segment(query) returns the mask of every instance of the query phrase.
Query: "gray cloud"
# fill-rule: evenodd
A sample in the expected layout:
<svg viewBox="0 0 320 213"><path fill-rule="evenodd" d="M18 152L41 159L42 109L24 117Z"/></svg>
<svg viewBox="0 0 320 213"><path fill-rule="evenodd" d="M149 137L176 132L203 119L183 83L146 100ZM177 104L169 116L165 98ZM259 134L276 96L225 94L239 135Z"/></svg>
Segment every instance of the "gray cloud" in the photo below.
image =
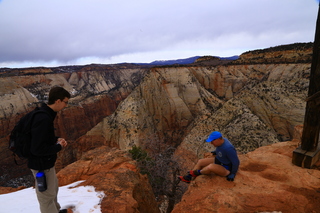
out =
<svg viewBox="0 0 320 213"><path fill-rule="evenodd" d="M19 66L20 62L43 65L54 63L60 64L81 63L88 63L94 59L101 62L115 62L119 60L138 62L151 60L187 57L198 55L206 55L231 56L248 50L298 42L308 42L313 41L318 8L318 3L314 0L231 0L227 1L213 0L192 1L188 0L140 0L136 1L122 0L115 1L93 0L57 0L53 1L33 0L28 1L20 0L1 0L0 5L0 67L7 66ZM88 60L81 62L82 58Z"/></svg>

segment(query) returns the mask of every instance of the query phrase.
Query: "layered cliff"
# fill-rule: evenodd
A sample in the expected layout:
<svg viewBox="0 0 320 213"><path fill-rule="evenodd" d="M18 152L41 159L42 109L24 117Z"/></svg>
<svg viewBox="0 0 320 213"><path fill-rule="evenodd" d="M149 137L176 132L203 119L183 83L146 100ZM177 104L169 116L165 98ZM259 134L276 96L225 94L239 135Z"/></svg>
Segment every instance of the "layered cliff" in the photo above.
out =
<svg viewBox="0 0 320 213"><path fill-rule="evenodd" d="M160 142L169 144L180 149L189 150L194 153L196 149L199 155L208 150L202 142L212 130L218 130L224 133L236 146L238 150L245 153L261 146L292 139L293 130L294 126L303 123L306 96L308 87L308 80L310 69L310 64L279 64L275 65L236 65L213 67L196 67L152 68L150 73L146 76L140 85L120 104L115 113L107 117L78 141L82 147L94 138L99 138L102 144L115 146L126 150L134 145L143 146L149 140L156 140Z"/></svg>
<svg viewBox="0 0 320 213"><path fill-rule="evenodd" d="M30 111L41 102L46 101L48 93L51 87L58 85L62 86L72 93L73 98L70 100L69 105L65 110L59 113L55 122L56 130L56 134L67 139L71 145L60 154L60 161L57 165L58 170L75 160L73 153L72 141L84 134L98 123L105 117L113 113L120 102L128 96L131 92L141 81L147 70L143 67L119 65L118 66L106 65L90 65L88 66L83 66L52 68L40 68L18 69L8 70L1 72L0 115L0 152L1 174L9 174L6 178L18 177L29 171L23 164L21 167L14 166L14 162L10 152L8 152L8 136L17 121L25 114Z"/></svg>
<svg viewBox="0 0 320 213"><path fill-rule="evenodd" d="M113 145L125 150L135 145L145 147L145 144L151 141L157 141L160 143L165 143L177 146L189 128L190 124L198 117L208 114L213 110L219 109L223 102L203 88L187 68L168 69L154 68L144 79L140 85L121 103L113 115L107 117L77 142L86 144L94 137L98 137L102 140L100 144Z"/></svg>
<svg viewBox="0 0 320 213"><path fill-rule="evenodd" d="M313 42L308 43L297 43L272 47L264 49L254 50L243 53L238 60L237 60L232 63L239 64L261 64L292 63L304 63L312 61L313 47Z"/></svg>

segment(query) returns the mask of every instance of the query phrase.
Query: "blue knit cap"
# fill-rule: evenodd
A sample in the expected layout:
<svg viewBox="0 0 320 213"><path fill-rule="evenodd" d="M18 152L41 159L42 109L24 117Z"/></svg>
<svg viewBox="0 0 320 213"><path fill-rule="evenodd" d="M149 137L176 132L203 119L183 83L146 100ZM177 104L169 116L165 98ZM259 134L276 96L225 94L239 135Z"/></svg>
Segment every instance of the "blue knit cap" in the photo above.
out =
<svg viewBox="0 0 320 213"><path fill-rule="evenodd" d="M215 131L211 133L206 141L206 142L210 142L217 139L222 137L222 134L220 132L216 131Z"/></svg>

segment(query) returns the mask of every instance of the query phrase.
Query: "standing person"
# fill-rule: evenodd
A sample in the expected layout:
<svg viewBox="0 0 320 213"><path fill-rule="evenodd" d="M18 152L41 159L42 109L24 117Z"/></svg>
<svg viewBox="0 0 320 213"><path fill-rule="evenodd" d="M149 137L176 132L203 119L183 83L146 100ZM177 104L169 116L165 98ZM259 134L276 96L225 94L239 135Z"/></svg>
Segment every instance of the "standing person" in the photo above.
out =
<svg viewBox="0 0 320 213"><path fill-rule="evenodd" d="M49 95L48 104L43 103L40 109L46 112L40 112L34 115L31 130L31 149L30 147L31 154L28 160L28 166L31 170L35 179L36 179L36 175L39 171L43 171L45 174L47 186L46 190L40 192L36 183L36 193L40 207L41 213L66 213L67 209L60 210L60 205L57 200L58 188L58 181L55 169L55 164L57 157L57 153L63 149L67 144L65 139L56 137L54 130L54 120L58 112L65 108L71 95L68 91L61 87L55 87L50 90Z"/></svg>
<svg viewBox="0 0 320 213"><path fill-rule="evenodd" d="M193 177L196 177L200 175L204 175L215 174L221 176L225 176L228 181L234 181L234 179L239 167L239 159L236 151L233 145L229 141L228 139L222 137L221 133L217 131L213 131L209 136L206 142L210 142L217 149L212 152L215 158L206 158L198 160L192 171L188 171L187 175L177 177L183 182L190 183Z"/></svg>

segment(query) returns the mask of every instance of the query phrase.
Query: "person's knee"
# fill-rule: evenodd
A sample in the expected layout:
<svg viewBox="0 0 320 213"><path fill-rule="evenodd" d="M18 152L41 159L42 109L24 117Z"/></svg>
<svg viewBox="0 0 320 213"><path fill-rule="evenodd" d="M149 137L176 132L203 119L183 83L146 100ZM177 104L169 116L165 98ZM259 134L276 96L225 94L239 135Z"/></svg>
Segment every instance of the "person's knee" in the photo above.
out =
<svg viewBox="0 0 320 213"><path fill-rule="evenodd" d="M203 160L204 159L199 159L197 162L197 164L202 164Z"/></svg>
<svg viewBox="0 0 320 213"><path fill-rule="evenodd" d="M215 165L216 164L209 164L207 167L209 171L214 172L215 172L216 169L214 168L216 168Z"/></svg>
<svg viewBox="0 0 320 213"><path fill-rule="evenodd" d="M43 201L44 202L49 201L50 203L50 201L55 199L57 195L58 194L53 191L52 191L46 190L48 191L40 192L37 193L38 199Z"/></svg>
<svg viewBox="0 0 320 213"><path fill-rule="evenodd" d="M203 167L207 166L209 164L207 159L199 159L197 163L197 164L202 166Z"/></svg>

